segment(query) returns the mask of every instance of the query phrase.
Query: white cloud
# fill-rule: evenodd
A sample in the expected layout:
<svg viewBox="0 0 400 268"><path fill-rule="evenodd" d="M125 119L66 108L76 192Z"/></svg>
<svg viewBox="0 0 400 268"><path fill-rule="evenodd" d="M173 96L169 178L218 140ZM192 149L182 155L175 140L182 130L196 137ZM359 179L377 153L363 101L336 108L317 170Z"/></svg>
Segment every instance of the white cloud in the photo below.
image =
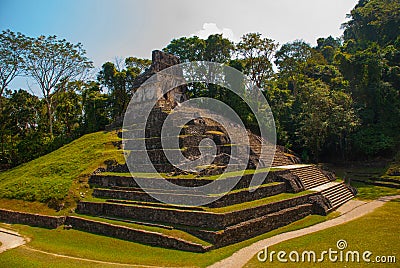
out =
<svg viewBox="0 0 400 268"><path fill-rule="evenodd" d="M232 30L233 29L225 28L220 29L215 23L207 22L209 23L204 23L202 29L198 31L194 34L191 35L193 36L197 36L203 39L207 39L209 35L216 34L222 34L224 38L226 38L232 41L237 42L240 40L236 37Z"/></svg>

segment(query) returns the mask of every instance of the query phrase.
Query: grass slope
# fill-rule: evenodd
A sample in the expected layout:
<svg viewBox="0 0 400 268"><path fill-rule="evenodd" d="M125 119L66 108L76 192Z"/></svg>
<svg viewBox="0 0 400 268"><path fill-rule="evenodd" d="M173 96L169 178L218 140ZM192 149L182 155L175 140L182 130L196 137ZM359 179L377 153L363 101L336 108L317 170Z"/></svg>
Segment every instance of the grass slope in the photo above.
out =
<svg viewBox="0 0 400 268"><path fill-rule="evenodd" d="M81 183L97 168L102 165L108 160L112 160L123 161L123 157L122 152L117 150L111 142L119 140L115 131L111 132L99 132L86 135L72 142L53 152L17 167L0 173L0 198L15 199L27 201L52 202L63 200L69 195L79 195Z"/></svg>
<svg viewBox="0 0 400 268"><path fill-rule="evenodd" d="M353 251L360 251L360 263L343 262L331 263L326 256L324 263L279 263L276 258L274 263L267 262L263 263L258 261L255 255L246 267L277 267L298 267L302 265L309 267L398 267L398 264L392 263L381 264L375 263L366 263L362 261L362 253L367 250L372 252L371 261L375 260L375 256L396 256L397 262L399 261L400 247L399 220L400 222L400 203L398 199L397 201L389 202L382 207L367 215L359 219L354 220L348 223L334 227L315 233L283 242L268 248L269 253L273 250L277 252L282 250L288 253L292 251L300 252L314 250L319 258L322 251L331 248L337 251L336 242L342 239L346 240L348 247L342 252Z"/></svg>

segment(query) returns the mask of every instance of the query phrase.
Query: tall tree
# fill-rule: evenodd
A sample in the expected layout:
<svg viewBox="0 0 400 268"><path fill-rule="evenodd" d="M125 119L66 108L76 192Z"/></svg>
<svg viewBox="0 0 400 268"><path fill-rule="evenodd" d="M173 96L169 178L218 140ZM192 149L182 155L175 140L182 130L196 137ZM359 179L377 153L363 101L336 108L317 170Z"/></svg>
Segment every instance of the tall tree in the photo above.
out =
<svg viewBox="0 0 400 268"><path fill-rule="evenodd" d="M239 58L243 60L244 64L244 70L245 74L249 76L252 81L260 88L264 87L266 80L272 77L274 73L272 61L276 50L278 45L274 40L266 38L262 38L260 33L249 33L242 36L241 41L237 45L237 51Z"/></svg>
<svg viewBox="0 0 400 268"><path fill-rule="evenodd" d="M79 128L79 124L81 120L82 112L82 97L78 93L83 91L84 82L80 81L76 81L70 82L64 81L57 85L57 89L53 97L55 109L54 113L59 132L63 135L71 136L73 131Z"/></svg>
<svg viewBox="0 0 400 268"><path fill-rule="evenodd" d="M151 60L147 59L140 58L134 57L129 57L125 59L125 66L127 70L131 70L138 74L143 72L146 68L150 67L151 63Z"/></svg>
<svg viewBox="0 0 400 268"><path fill-rule="evenodd" d="M82 75L90 68L93 66L91 61L85 56L86 53L81 44L73 44L63 39L59 39L55 36L42 36L30 40L30 44L26 55L24 59L26 66L26 73L34 79L40 88L46 104L48 119L48 127L50 135L53 136L53 115L54 109L52 99L53 93L56 86L62 80L67 81Z"/></svg>
<svg viewBox="0 0 400 268"><path fill-rule="evenodd" d="M0 35L0 99L3 95L4 91L12 80L17 76L23 73L24 61L23 57L28 43L26 38L23 34L19 33L15 33L9 30L4 30ZM1 108L1 101L0 106Z"/></svg>
<svg viewBox="0 0 400 268"><path fill-rule="evenodd" d="M300 109L293 115L294 121L298 128L296 134L298 141L303 143L302 147L310 152L313 160L318 161L322 150L327 148L329 142L333 143L339 147L337 151L346 151L346 139L349 133L351 133L359 123L358 118L352 106L352 100L350 96L343 92L330 90L328 86L319 80L306 83L300 94L297 94L296 101Z"/></svg>
<svg viewBox="0 0 400 268"><path fill-rule="evenodd" d="M334 58L337 63L342 74L349 82L352 95L355 101L355 106L363 124L353 138L355 150L360 155L372 156L385 154L395 151L400 139L400 51L400 0L360 0L350 14L350 21L344 24L344 44Z"/></svg>
<svg viewBox="0 0 400 268"><path fill-rule="evenodd" d="M204 57L206 45L206 41L196 36L193 37L182 37L178 39L173 39L167 47L163 49L164 52L175 55L180 58L181 62L192 61L199 61L204 60Z"/></svg>
<svg viewBox="0 0 400 268"><path fill-rule="evenodd" d="M109 100L109 96L105 93L102 93L99 83L93 82L93 81L86 84L82 92L83 121L83 133L89 133L101 130L104 130L105 126L110 123L110 121L107 108Z"/></svg>
<svg viewBox="0 0 400 268"><path fill-rule="evenodd" d="M296 40L293 42L287 43L282 46L275 56L276 58L275 63L279 69L279 77L284 80L287 85L286 87L290 90L296 95L298 91L298 85L301 80L304 80L305 70L307 65L307 61L312 57L312 49L310 45L301 40Z"/></svg>
<svg viewBox="0 0 400 268"><path fill-rule="evenodd" d="M108 89L110 97L111 115L114 120L115 120L122 116L126 109L130 99L130 92L127 86L127 74L126 70L118 71L113 63L107 61L103 66L97 77L99 82Z"/></svg>
<svg viewBox="0 0 400 268"><path fill-rule="evenodd" d="M342 25L345 29L344 34L345 40L353 39L359 41L364 46L368 46L368 43L375 42L382 46L385 46L399 39L400 25L400 0L360 0L358 3L349 15L350 20Z"/></svg>

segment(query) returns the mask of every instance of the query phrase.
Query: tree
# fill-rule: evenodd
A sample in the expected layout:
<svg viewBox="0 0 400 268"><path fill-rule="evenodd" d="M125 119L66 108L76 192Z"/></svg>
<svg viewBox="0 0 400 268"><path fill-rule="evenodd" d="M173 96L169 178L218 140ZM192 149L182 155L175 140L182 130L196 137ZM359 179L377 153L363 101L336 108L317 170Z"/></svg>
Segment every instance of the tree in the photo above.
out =
<svg viewBox="0 0 400 268"><path fill-rule="evenodd" d="M330 36L326 38L318 38L317 41L317 45L316 49L321 52L324 57L329 64L332 64L334 60L334 57L341 45L341 43L340 39L336 39L331 36Z"/></svg>
<svg viewBox="0 0 400 268"><path fill-rule="evenodd" d="M26 66L26 73L34 79L41 90L46 104L48 119L49 134L53 137L53 116L54 110L52 98L55 87L61 81L67 81L82 75L90 68L92 68L92 63L85 55L86 53L81 44L73 44L63 39L59 39L55 36L41 36L34 39L31 38L27 53L24 58Z"/></svg>
<svg viewBox="0 0 400 268"><path fill-rule="evenodd" d="M101 92L101 89L99 84L93 81L86 84L83 89L82 94L83 120L83 133L89 133L101 130L104 130L105 126L110 123L110 121L107 112L107 108L109 99L108 95Z"/></svg>
<svg viewBox="0 0 400 268"><path fill-rule="evenodd" d="M243 60L244 64L244 70L245 74L249 76L252 81L260 88L265 87L265 81L273 76L274 73L273 68L272 61L276 48L277 50L278 44L274 40L266 38L262 38L260 33L249 33L242 36L241 41L237 45L237 51L239 59Z"/></svg>
<svg viewBox="0 0 400 268"><path fill-rule="evenodd" d="M0 126L1 145L0 160L0 169L4 167L8 168L16 165L22 162L31 160L40 150L37 150L37 146L32 144L29 148L22 146L23 141L38 141L31 138L39 131L39 121L41 104L39 98L21 89L6 96L4 103L4 109L0 115L2 124Z"/></svg>
<svg viewBox="0 0 400 268"><path fill-rule="evenodd" d="M203 60L208 61L221 63L225 63L231 60L231 56L232 52L234 49L234 45L229 39L223 38L222 34L213 34L208 37L205 41L205 47Z"/></svg>
<svg viewBox="0 0 400 268"><path fill-rule="evenodd" d="M345 40L353 39L358 41L365 48L370 42L375 42L382 46L385 46L396 41L398 39L400 30L400 0L360 0L358 3L349 15L350 20L341 26L345 29L344 34Z"/></svg>
<svg viewBox="0 0 400 268"><path fill-rule="evenodd" d="M102 66L102 70L98 73L98 81L108 89L110 97L111 115L114 120L122 116L126 109L128 105L130 98L130 92L127 86L126 70L118 71L113 63L107 62Z"/></svg>
<svg viewBox="0 0 400 268"><path fill-rule="evenodd" d="M395 151L400 139L400 61L400 39L399 35L400 27L400 0L360 0L350 14L350 21L344 24L344 43L336 55L335 60L342 74L349 83L349 87L355 102L355 106L361 119L362 125L352 138L355 150L359 156L369 156L383 155Z"/></svg>
<svg viewBox="0 0 400 268"><path fill-rule="evenodd" d="M151 60L134 57L129 57L125 59L125 63L126 71L125 69L126 77L126 86L128 91L131 91L135 89L134 86L134 82L137 76L142 73L148 68L149 68L151 64Z"/></svg>
<svg viewBox="0 0 400 268"><path fill-rule="evenodd" d="M346 145L346 138L349 133L353 132L359 123L358 119L352 106L352 100L350 96L343 92L330 90L327 85L319 81L314 81L304 85L302 91L297 97L296 101L300 108L299 112L293 115L297 126L297 130L296 135L299 141L303 143L303 148L309 150L314 160L318 161L323 148L326 148L330 142L336 144L343 153Z"/></svg>
<svg viewBox="0 0 400 268"><path fill-rule="evenodd" d="M290 90L296 95L298 91L299 82L304 79L305 71L306 65L307 67L307 62L313 55L311 46L303 41L299 40L295 40L294 42L284 44L276 54L275 56L276 58L275 63L279 69L279 77L287 83L286 87Z"/></svg>
<svg viewBox="0 0 400 268"><path fill-rule="evenodd" d="M179 58L181 62L200 61L204 60L204 56L206 45L206 41L196 36L193 37L182 37L178 39L173 39L167 47L163 49L164 52L175 55Z"/></svg>
<svg viewBox="0 0 400 268"><path fill-rule="evenodd" d="M4 91L12 80L23 72L24 62L23 56L25 55L25 51L28 43L26 38L23 34L19 33L15 33L9 30L4 30L0 35L0 100L2 96L3 98ZM1 108L1 101L0 106Z"/></svg>
<svg viewBox="0 0 400 268"><path fill-rule="evenodd" d="M54 116L55 114L55 121L58 128L60 134L70 136L74 130L78 129L82 114L82 97L77 92L81 92L84 84L85 83L81 81L77 81L69 82L65 81L57 85L57 89L53 97L55 109Z"/></svg>
<svg viewBox="0 0 400 268"><path fill-rule="evenodd" d="M125 66L127 70L131 70L138 74L139 74L145 71L151 64L151 60L134 57L129 57L125 59Z"/></svg>

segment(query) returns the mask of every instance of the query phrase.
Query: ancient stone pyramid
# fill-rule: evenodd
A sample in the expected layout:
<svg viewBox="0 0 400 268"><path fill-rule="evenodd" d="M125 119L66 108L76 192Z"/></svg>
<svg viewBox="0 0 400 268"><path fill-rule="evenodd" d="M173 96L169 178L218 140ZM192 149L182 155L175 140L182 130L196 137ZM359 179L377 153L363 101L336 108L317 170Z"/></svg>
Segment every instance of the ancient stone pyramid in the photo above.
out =
<svg viewBox="0 0 400 268"><path fill-rule="evenodd" d="M93 188L93 196L95 200L79 202L77 209L78 213L98 217L92 224L76 224L75 228L157 246L190 251L202 252L248 239L303 218L311 214L326 214L335 209L354 197L355 190L343 183L337 182L334 175L313 165L301 164L299 157L277 145L271 168L254 170L258 166L264 164L259 152L264 139L247 131L250 143L250 156L245 164L246 170L243 175L237 172L229 172L216 180L229 163L232 144L226 129L217 122L209 111L197 110L189 111L188 116L199 115L184 126L175 126L181 128L178 137L170 137L177 139L183 155L189 160L195 160L202 154L199 145L204 138L211 139L216 145L216 152L212 163L201 169L183 172L180 168L171 164L165 154L161 138L161 127L164 121L180 103L187 99L183 85L165 94L160 94L158 103L153 108L147 122L142 122L122 131L129 131L130 139L123 142L129 158L135 158L135 165L129 170L126 165L118 165L110 166L106 173L102 172L92 175L89 182ZM137 88L151 76L163 69L180 62L177 58L159 51L153 51L153 60L150 68L136 80ZM250 183L254 176L265 175L259 188L250 189ZM147 172L149 163L140 161L147 156L151 159L151 163L162 176ZM163 188L162 179L184 188L178 190ZM189 202L185 204L174 202L178 197L185 200L204 202L202 206L194 206ZM135 147L145 129L145 150ZM212 184L214 185L212 193L192 188ZM235 186L228 192L224 191L223 184L235 180ZM115 226L124 221L125 227L116 231L110 225L110 220ZM141 187L140 181L146 181L146 190ZM168 201L167 203L160 202L156 196ZM234 159L240 164L241 159ZM125 224L132 224L131 228ZM173 234L169 230L176 230Z"/></svg>

